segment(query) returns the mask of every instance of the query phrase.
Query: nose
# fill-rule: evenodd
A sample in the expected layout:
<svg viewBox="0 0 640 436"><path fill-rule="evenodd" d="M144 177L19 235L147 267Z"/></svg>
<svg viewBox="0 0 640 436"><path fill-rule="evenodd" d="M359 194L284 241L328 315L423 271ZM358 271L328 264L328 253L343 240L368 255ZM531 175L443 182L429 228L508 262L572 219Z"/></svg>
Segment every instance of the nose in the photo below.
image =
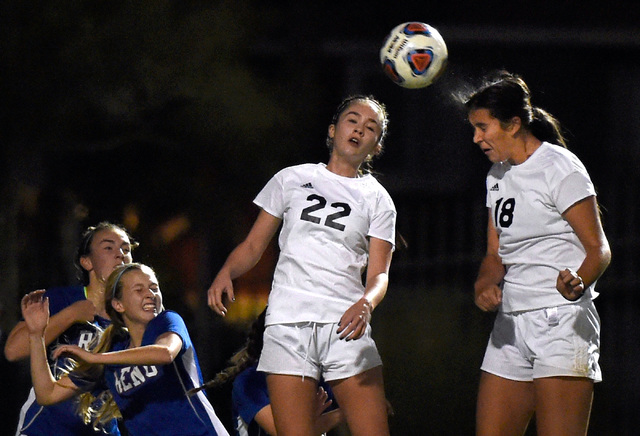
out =
<svg viewBox="0 0 640 436"><path fill-rule="evenodd" d="M479 145L482 140L481 133L478 128L474 132L473 138L473 142Z"/></svg>

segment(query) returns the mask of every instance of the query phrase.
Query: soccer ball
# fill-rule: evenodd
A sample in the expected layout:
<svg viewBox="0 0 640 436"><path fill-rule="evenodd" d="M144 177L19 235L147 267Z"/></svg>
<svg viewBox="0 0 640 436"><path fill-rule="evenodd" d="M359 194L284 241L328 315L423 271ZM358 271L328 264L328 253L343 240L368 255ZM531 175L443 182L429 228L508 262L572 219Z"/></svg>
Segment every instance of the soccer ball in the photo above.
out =
<svg viewBox="0 0 640 436"><path fill-rule="evenodd" d="M448 52L444 39L435 28L427 24L419 22L407 22L394 27L385 40L380 51L380 60L385 74L395 83L406 88L422 88L430 85L442 74L446 67Z"/></svg>

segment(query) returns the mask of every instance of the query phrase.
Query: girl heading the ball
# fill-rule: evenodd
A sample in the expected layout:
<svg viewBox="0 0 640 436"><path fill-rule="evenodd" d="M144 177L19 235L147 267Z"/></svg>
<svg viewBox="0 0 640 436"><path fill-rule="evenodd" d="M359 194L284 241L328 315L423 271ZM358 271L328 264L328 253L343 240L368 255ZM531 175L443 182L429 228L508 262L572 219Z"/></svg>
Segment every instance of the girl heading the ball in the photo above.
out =
<svg viewBox="0 0 640 436"><path fill-rule="evenodd" d="M596 281L608 266L611 256L609 245L601 224L594 186L582 162L566 148L558 121L545 111L532 105L529 88L520 76L501 71L497 76L487 78L486 83L466 100L468 118L474 130L473 140L493 164L487 176L488 239L487 250L475 284L475 303L482 311L498 311L484 358L477 402L477 435L522 435L535 411L537 432L546 435L585 435L587 430L593 394L593 383L601 381L601 371L598 363L600 336L599 318L594 303Z"/></svg>

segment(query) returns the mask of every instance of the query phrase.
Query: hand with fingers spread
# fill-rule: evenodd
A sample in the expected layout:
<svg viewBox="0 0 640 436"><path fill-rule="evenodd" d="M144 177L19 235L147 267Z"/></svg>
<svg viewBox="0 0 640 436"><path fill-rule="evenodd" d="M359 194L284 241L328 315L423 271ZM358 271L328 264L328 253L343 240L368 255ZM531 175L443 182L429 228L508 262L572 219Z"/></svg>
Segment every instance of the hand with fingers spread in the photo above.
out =
<svg viewBox="0 0 640 436"><path fill-rule="evenodd" d="M208 303L209 307L221 316L225 316L227 312L227 309L223 302L223 297L225 293L229 301L235 301L233 285L231 277L225 270L221 270L218 274L208 290Z"/></svg>
<svg viewBox="0 0 640 436"><path fill-rule="evenodd" d="M44 297L45 290L36 290L24 296L21 302L21 310L30 335L43 335L49 320L49 303L48 298Z"/></svg>
<svg viewBox="0 0 640 436"><path fill-rule="evenodd" d="M556 285L557 290L563 295L563 297L570 301L578 300L585 292L586 288L582 278L575 272L567 268L567 269L559 272Z"/></svg>
<svg viewBox="0 0 640 436"><path fill-rule="evenodd" d="M352 340L356 340L363 336L369 323L370 324L372 308L371 304L364 296L349 308L340 319L339 326L336 332L340 335L340 339Z"/></svg>
<svg viewBox="0 0 640 436"><path fill-rule="evenodd" d="M330 407L333 401L329 397L327 391L321 386L319 386L316 395L316 410L317 416L322 415L326 411L328 407Z"/></svg>

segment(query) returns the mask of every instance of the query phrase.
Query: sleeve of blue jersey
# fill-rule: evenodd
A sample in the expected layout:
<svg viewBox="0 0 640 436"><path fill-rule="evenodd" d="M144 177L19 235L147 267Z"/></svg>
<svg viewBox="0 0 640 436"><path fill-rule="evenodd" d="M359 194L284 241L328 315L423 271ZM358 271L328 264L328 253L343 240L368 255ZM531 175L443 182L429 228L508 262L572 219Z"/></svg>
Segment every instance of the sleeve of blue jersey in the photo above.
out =
<svg viewBox="0 0 640 436"><path fill-rule="evenodd" d="M154 344L157 338L164 333L168 332L172 332L180 336L183 343L181 353L191 347L192 345L188 331L185 322L179 314L173 311L165 310L159 314L156 318L149 323L145 331L142 342L142 346Z"/></svg>
<svg viewBox="0 0 640 436"><path fill-rule="evenodd" d="M265 373L255 371L255 367L250 367L243 371L234 379L232 391L232 400L238 413L247 424L254 420L255 416L261 409L270 404L266 382L266 377Z"/></svg>
<svg viewBox="0 0 640 436"><path fill-rule="evenodd" d="M76 287L71 286L67 287L54 287L46 290L45 295L49 300L49 307L50 315L53 316L65 308L84 297L81 287Z"/></svg>

